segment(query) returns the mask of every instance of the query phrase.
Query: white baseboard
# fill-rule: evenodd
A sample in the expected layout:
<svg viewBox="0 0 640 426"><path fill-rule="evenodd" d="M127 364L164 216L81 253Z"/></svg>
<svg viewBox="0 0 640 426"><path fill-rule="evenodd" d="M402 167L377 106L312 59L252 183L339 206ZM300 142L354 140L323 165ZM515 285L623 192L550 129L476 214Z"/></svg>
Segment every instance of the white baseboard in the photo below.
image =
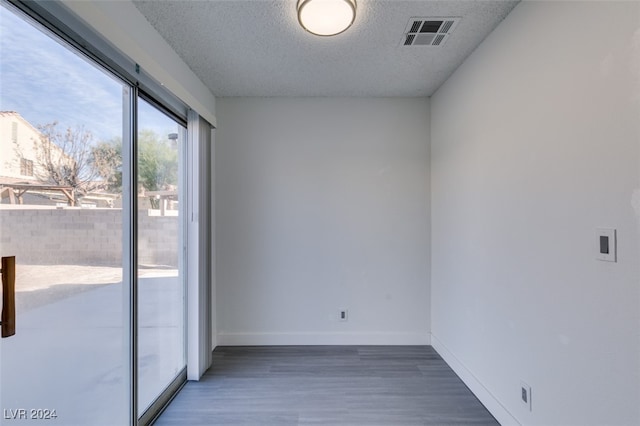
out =
<svg viewBox="0 0 640 426"><path fill-rule="evenodd" d="M318 332L312 333L228 333L222 332L217 334L217 346L245 346L268 345L427 345L431 344L430 333L426 332L388 333L322 333Z"/></svg>
<svg viewBox="0 0 640 426"><path fill-rule="evenodd" d="M513 425L522 425L516 419L505 407L474 375L436 336L431 335L431 345L460 378L502 426Z"/></svg>

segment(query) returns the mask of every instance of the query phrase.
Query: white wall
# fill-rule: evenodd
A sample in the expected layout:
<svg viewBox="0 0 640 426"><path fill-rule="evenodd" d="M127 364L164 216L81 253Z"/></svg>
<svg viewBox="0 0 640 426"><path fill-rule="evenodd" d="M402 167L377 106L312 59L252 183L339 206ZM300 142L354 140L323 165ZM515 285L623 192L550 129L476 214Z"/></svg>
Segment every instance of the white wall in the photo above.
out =
<svg viewBox="0 0 640 426"><path fill-rule="evenodd" d="M503 423L538 425L640 424L640 72L640 2L522 2L432 98L432 340L436 348ZM596 227L612 227L618 230L618 264L595 260ZM529 413L520 401L520 379L532 386L533 411Z"/></svg>
<svg viewBox="0 0 640 426"><path fill-rule="evenodd" d="M218 99L217 112L220 125L216 132L215 175L216 186L217 314L219 344L425 344L429 342L429 154L428 99L245 98ZM341 307L349 310L348 322L336 320Z"/></svg>

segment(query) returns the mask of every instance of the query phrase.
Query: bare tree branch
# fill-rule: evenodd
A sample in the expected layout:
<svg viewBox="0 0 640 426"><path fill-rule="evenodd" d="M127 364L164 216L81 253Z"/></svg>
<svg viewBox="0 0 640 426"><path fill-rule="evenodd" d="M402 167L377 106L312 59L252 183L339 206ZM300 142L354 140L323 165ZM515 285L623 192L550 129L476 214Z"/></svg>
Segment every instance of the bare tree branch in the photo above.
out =
<svg viewBox="0 0 640 426"><path fill-rule="evenodd" d="M58 122L54 122L37 126L41 134L40 141L33 141L38 164L36 177L40 180L52 184L71 187L74 200L78 202L82 196L101 187L104 183L99 180L100 176L93 164L93 151L94 139L92 133L81 127L75 129L69 128L61 132L57 128Z"/></svg>

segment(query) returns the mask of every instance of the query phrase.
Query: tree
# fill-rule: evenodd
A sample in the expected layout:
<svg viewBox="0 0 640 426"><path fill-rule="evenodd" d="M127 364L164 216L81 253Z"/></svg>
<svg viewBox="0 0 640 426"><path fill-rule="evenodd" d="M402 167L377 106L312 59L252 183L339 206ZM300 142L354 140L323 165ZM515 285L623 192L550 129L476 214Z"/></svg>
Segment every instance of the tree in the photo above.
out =
<svg viewBox="0 0 640 426"><path fill-rule="evenodd" d="M37 178L42 181L59 186L70 187L73 199L77 203L82 196L100 187L99 174L93 165L94 161L93 152L94 139L92 133L81 127L74 129L69 127L64 131L58 131L58 122L54 122L37 126L41 136L39 141L34 141L34 149L38 166L34 170Z"/></svg>
<svg viewBox="0 0 640 426"><path fill-rule="evenodd" d="M53 122L38 126L41 136L39 141L33 141L38 164L36 177L41 181L60 186L70 187L75 202L88 193L100 189L118 193L122 193L122 138L114 138L108 141L96 142L91 132L81 127L75 129L69 128L62 132L57 129L58 123ZM161 137L151 130L142 130L138 136L138 180L140 188L146 191L176 190L178 182L178 152L167 139Z"/></svg>
<svg viewBox="0 0 640 426"><path fill-rule="evenodd" d="M170 190L176 189L178 181L178 151L171 147L170 142L166 138L162 138L154 132L150 130L143 130L139 133L138 140L138 177L139 185L147 191Z"/></svg>
<svg viewBox="0 0 640 426"><path fill-rule="evenodd" d="M112 192L122 193L122 144L120 138L115 138L111 140L100 142L93 148L93 166L98 175L103 179L105 189Z"/></svg>
<svg viewBox="0 0 640 426"><path fill-rule="evenodd" d="M178 153L167 140L162 138L156 133L150 130L142 130L138 136L138 181L140 188L146 191L175 190L178 183ZM122 191L122 143L120 138L116 138L97 144L93 150L93 163L99 175L110 190L118 192Z"/></svg>

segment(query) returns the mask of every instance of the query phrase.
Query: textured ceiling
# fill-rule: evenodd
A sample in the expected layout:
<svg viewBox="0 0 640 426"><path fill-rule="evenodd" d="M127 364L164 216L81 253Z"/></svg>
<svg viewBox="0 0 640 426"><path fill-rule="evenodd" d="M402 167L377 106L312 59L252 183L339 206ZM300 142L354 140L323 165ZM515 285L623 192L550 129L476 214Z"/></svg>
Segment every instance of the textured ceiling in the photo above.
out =
<svg viewBox="0 0 640 426"><path fill-rule="evenodd" d="M430 96L516 5L519 1L397 0L357 0L357 17L353 26L341 35L326 38L314 36L304 31L297 22L296 0L134 0L134 4L212 92L215 96ZM402 47L404 31L410 17L462 17L461 22L443 47L418 46Z"/></svg>

